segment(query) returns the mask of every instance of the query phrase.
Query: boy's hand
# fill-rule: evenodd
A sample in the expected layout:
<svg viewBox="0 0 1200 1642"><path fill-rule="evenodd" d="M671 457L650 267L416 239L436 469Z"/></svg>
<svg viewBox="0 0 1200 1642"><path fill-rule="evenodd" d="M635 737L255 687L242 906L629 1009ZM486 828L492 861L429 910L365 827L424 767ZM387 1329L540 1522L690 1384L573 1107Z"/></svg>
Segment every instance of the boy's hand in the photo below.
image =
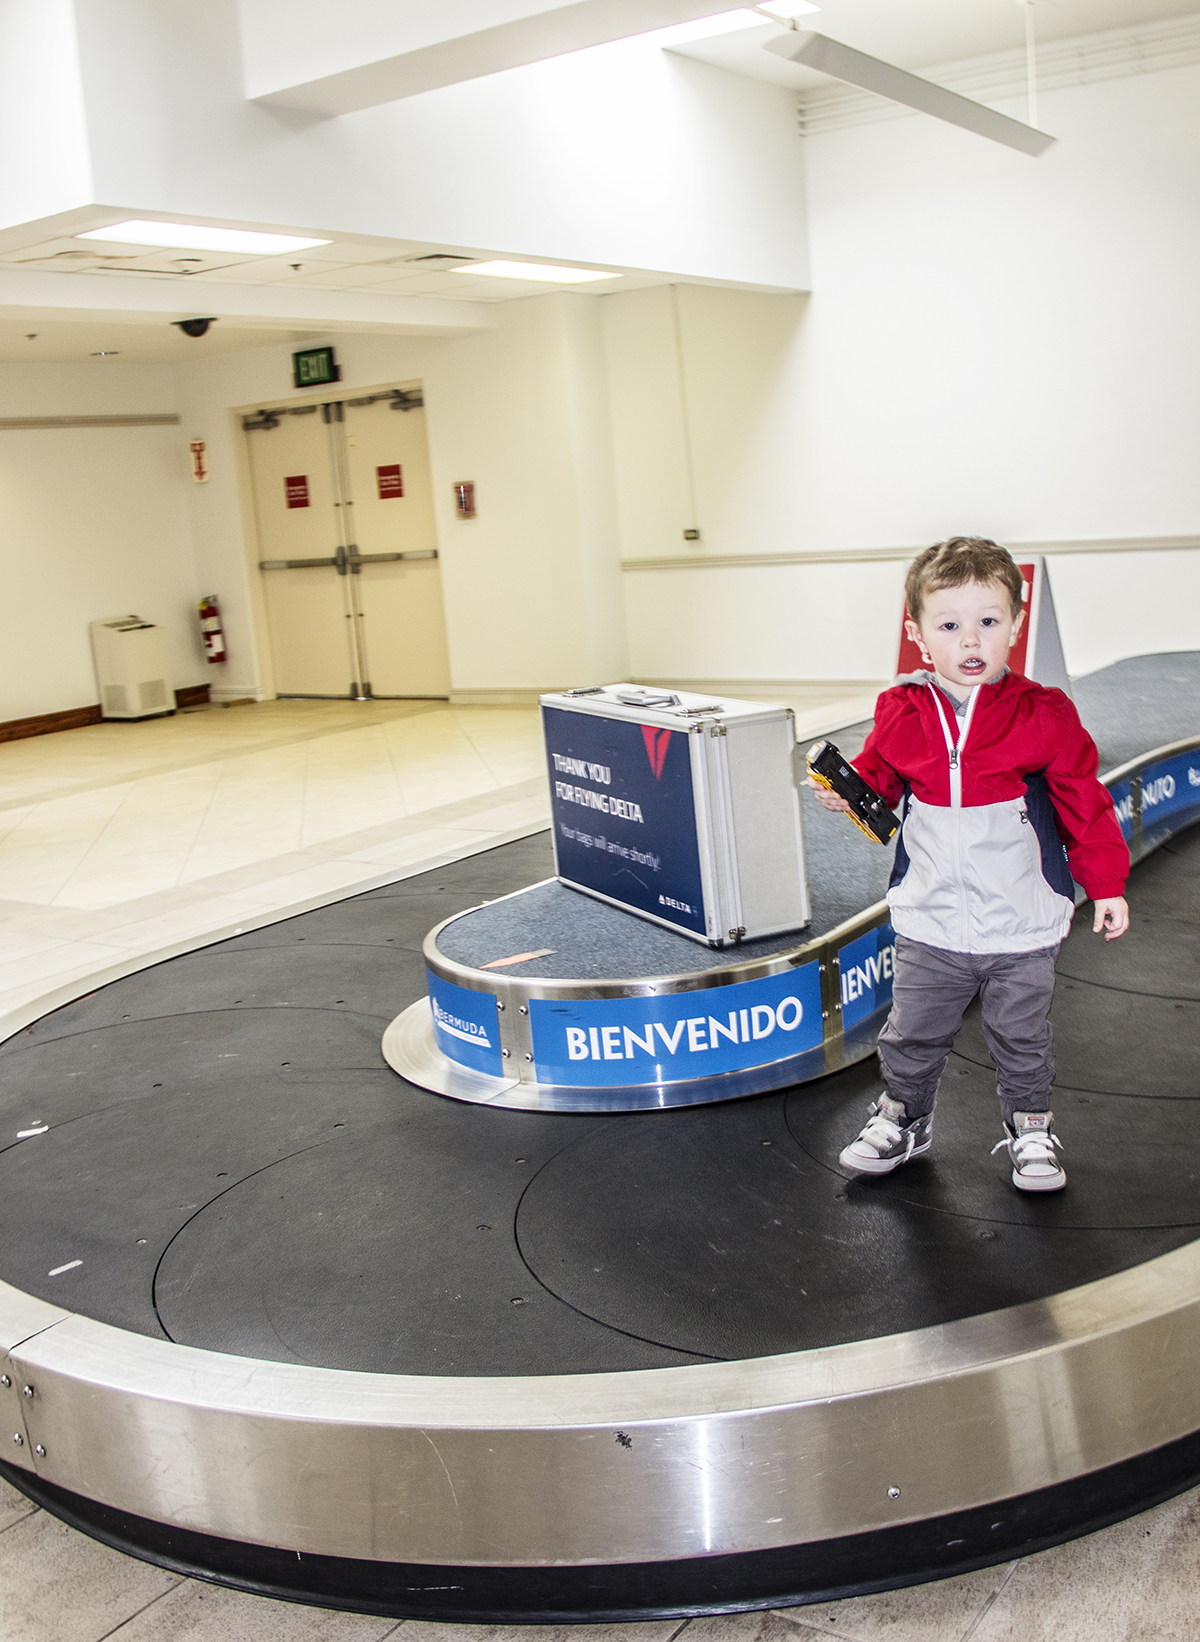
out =
<svg viewBox="0 0 1200 1642"><path fill-rule="evenodd" d="M1097 933L1104 932L1106 941L1111 941L1121 936L1128 930L1130 919L1128 904L1124 898L1114 897L1094 901L1094 916L1093 931Z"/></svg>
<svg viewBox="0 0 1200 1642"><path fill-rule="evenodd" d="M808 784L815 793L820 803L828 810L835 813L848 813L851 807L847 800L809 776Z"/></svg>

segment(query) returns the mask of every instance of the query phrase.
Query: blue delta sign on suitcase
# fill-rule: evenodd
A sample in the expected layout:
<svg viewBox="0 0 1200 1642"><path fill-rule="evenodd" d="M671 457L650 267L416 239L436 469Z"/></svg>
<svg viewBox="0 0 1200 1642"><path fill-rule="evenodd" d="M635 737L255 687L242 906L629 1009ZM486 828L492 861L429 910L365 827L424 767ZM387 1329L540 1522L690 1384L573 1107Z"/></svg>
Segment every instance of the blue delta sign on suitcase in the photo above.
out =
<svg viewBox="0 0 1200 1642"><path fill-rule="evenodd" d="M688 732L545 707L543 713L551 782L552 815L559 874L564 880L650 916L680 925L703 937L706 927Z"/></svg>
<svg viewBox="0 0 1200 1642"><path fill-rule="evenodd" d="M780 705L711 698L642 686L612 685L542 696L541 701L558 878L564 883L716 948L804 927L809 918L801 820L794 762L795 739L791 711Z"/></svg>

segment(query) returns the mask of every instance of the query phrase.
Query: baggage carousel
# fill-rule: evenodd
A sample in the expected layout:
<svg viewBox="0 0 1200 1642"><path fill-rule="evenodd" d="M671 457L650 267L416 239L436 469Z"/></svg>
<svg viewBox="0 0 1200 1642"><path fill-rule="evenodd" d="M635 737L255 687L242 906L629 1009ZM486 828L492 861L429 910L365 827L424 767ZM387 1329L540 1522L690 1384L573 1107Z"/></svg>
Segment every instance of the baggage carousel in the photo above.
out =
<svg viewBox="0 0 1200 1642"><path fill-rule="evenodd" d="M1019 1555L1115 1520L1200 1480L1200 1203L1194 1135L1200 952L1200 653L1125 660L1075 685L1135 857L1130 935L1109 946L1077 926L1062 949L1054 1014L1059 1069L1054 1104L1071 1180L1064 1194L1021 1198L991 1150L1000 1126L978 1015L969 1015L945 1076L934 1153L891 1178L865 1183L841 1172L836 1155L880 1084L826 981L820 1051L786 1087L661 1109L574 1109L525 1084L522 1106L446 1099L393 1072L379 1050L387 1025L425 997L427 936L547 879L552 867L545 833L171 957L29 1020L0 1047L0 1436L5 1477L51 1511L107 1542L186 1573L295 1600L397 1616L534 1623L708 1613L807 1602L930 1579ZM797 942L738 962L806 956L837 975L845 945L880 928L887 855L814 804L805 811L816 923ZM700 990L718 955L684 942ZM515 976L514 986L553 982L553 969Z"/></svg>

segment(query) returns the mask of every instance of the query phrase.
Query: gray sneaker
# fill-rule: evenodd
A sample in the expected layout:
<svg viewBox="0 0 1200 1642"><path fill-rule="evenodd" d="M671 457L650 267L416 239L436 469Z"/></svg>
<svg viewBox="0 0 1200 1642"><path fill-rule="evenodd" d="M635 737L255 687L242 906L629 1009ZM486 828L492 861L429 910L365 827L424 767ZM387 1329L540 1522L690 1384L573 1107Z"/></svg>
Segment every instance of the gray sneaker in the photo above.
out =
<svg viewBox="0 0 1200 1642"><path fill-rule="evenodd" d="M870 1119L857 1138L842 1150L839 1157L840 1166L857 1173L875 1175L886 1174L930 1149L933 1113L906 1124L906 1107L885 1094L870 1107Z"/></svg>
<svg viewBox="0 0 1200 1642"><path fill-rule="evenodd" d="M1038 1113L1016 1112L1011 1126L1006 1124L1007 1136L993 1148L993 1153L1007 1147L1012 1163L1012 1182L1018 1190L1030 1192L1050 1192L1062 1189L1066 1183L1066 1174L1057 1156L1061 1144L1052 1129L1052 1116L1050 1112Z"/></svg>

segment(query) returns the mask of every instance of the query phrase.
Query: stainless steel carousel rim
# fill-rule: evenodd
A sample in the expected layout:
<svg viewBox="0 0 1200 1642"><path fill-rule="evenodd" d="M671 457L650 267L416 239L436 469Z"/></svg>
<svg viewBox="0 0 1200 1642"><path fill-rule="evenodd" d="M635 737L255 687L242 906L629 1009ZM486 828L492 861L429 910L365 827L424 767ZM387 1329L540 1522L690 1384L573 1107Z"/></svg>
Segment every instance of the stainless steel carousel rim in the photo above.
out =
<svg viewBox="0 0 1200 1642"><path fill-rule="evenodd" d="M710 970L605 981L553 977L525 978L474 968L448 957L437 948L437 938L449 926L481 908L467 908L436 925L425 938L423 953L427 967L440 978L467 989L496 995L504 999L619 998L634 996L662 996L727 986L785 973L813 961L826 961L839 947L888 919L887 901L880 901L820 936L770 954L728 962ZM494 905L517 898L556 879L547 879L483 905Z"/></svg>
<svg viewBox="0 0 1200 1642"><path fill-rule="evenodd" d="M424 1089L469 1103L528 1110L629 1113L717 1102L762 1093L827 1072L830 1043L844 1044L845 1037L840 1027L811 1048L738 1070L688 1079L622 1085L615 1089L553 1083L522 1075L526 1066L514 1061L519 1070L507 1077L480 1072L447 1058L436 1042L428 999L419 999L388 1024L381 1043L383 1056L392 1069ZM874 1051L874 1037L850 1056L842 1055L842 1064L865 1058Z"/></svg>
<svg viewBox="0 0 1200 1642"><path fill-rule="evenodd" d="M917 1331L769 1358L612 1374L447 1380L357 1373L240 1359L131 1335L0 1288L0 1323L8 1346L0 1405L15 1428L9 1460L52 1484L143 1517L208 1534L315 1554L438 1565L531 1566L686 1560L697 1555L762 1550L923 1520L1051 1486L1164 1445L1200 1428L1200 1383L1192 1370L1200 1340L1200 1243L1192 1243L1137 1267L1030 1304ZM936 1409L942 1443L913 1444Z"/></svg>
<svg viewBox="0 0 1200 1642"><path fill-rule="evenodd" d="M507 1430L563 1433L573 1430L766 1414L883 1394L993 1368L1020 1357L1044 1356L1121 1334L1144 1323L1200 1306L1200 1238L1141 1264L1039 1300L928 1327L772 1356L664 1368L537 1376L422 1376L324 1368L236 1356L132 1333L58 1308L0 1282L0 1351L83 1380L89 1363L103 1376L86 1383L222 1414L279 1419L325 1419L333 1424L488 1432Z"/></svg>

